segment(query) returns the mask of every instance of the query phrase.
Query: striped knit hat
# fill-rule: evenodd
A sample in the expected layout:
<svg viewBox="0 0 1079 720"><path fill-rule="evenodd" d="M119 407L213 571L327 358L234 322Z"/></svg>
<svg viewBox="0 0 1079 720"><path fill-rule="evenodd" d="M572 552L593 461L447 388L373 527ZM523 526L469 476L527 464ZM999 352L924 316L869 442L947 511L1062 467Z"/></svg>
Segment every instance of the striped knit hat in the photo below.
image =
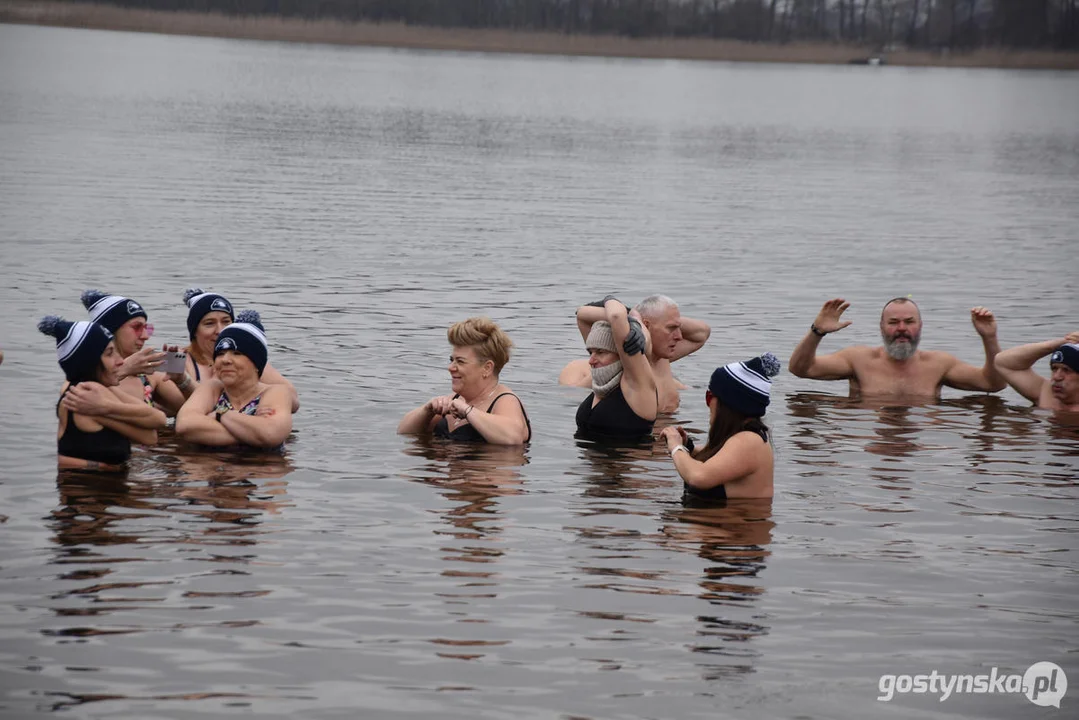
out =
<svg viewBox="0 0 1079 720"><path fill-rule="evenodd" d="M113 337L111 332L98 323L84 321L71 323L58 316L47 316L38 323L38 329L43 333L56 338L56 352L59 363L69 382L74 383L97 380L97 371L101 361L101 357Z"/></svg>
<svg viewBox="0 0 1079 720"><path fill-rule="evenodd" d="M113 334L127 322L136 317L148 318L145 310L136 302L125 297L106 294L98 290L89 289L82 293L81 300L89 312L91 321L100 324Z"/></svg>
<svg viewBox="0 0 1079 720"><path fill-rule="evenodd" d="M194 340L199 322L210 312L219 311L227 313L231 320L235 320L234 310L228 299L218 293L206 292L199 288L189 288L184 292L183 299L189 310L187 320L190 340Z"/></svg>
<svg viewBox="0 0 1079 720"><path fill-rule="evenodd" d="M268 361L268 347L266 338L259 314L252 310L245 310L237 315L236 321L223 329L218 336L213 352L214 358L223 353L230 350L244 355L250 359L256 367L260 378Z"/></svg>
<svg viewBox="0 0 1079 720"><path fill-rule="evenodd" d="M722 404L750 417L758 417L763 416L770 401L771 378L778 374L780 367L778 359L770 352L746 361L733 363L717 368L712 375L709 385L710 392L719 399Z"/></svg>

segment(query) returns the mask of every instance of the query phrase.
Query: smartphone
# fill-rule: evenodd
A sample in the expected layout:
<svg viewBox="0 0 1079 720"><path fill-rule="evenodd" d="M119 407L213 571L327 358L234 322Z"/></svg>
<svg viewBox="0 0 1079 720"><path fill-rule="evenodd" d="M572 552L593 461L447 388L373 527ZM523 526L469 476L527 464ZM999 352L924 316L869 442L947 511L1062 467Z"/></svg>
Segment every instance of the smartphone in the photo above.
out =
<svg viewBox="0 0 1079 720"><path fill-rule="evenodd" d="M185 369L187 356L185 352L165 352L165 358L162 364L158 367L158 372L162 372L171 374L176 373L183 373Z"/></svg>

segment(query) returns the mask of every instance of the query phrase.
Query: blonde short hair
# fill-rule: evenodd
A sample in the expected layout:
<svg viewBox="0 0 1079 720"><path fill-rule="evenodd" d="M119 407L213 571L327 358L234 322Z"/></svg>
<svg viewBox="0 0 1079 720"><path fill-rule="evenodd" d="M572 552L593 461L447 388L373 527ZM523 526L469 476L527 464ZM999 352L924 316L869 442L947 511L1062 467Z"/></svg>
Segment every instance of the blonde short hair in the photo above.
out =
<svg viewBox="0 0 1079 720"><path fill-rule="evenodd" d="M495 374L499 374L510 358L510 348L514 346L509 337L493 321L486 317L474 317L454 324L447 330L447 337L450 344L456 347L472 347L482 362L493 361Z"/></svg>

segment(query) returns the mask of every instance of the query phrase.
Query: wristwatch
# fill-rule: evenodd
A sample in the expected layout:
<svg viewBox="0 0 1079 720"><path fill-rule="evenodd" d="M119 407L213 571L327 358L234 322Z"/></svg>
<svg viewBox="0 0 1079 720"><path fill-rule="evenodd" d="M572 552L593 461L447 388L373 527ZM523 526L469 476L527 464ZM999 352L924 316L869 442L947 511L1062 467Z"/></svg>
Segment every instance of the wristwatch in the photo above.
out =
<svg viewBox="0 0 1079 720"><path fill-rule="evenodd" d="M811 324L811 330L815 335L819 337L823 337L830 333L825 332L818 329L815 324Z"/></svg>
<svg viewBox="0 0 1079 720"><path fill-rule="evenodd" d="M215 420L220 424L222 416L229 410L226 409L222 410L220 409L215 411Z"/></svg>

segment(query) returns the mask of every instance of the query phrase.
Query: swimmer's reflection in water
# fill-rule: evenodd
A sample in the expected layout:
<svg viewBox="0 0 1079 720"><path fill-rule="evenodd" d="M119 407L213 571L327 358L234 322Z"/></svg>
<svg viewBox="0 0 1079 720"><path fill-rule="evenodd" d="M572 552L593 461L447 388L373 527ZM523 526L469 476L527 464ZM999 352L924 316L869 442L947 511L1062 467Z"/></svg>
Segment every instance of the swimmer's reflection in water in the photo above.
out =
<svg viewBox="0 0 1079 720"><path fill-rule="evenodd" d="M694 552L704 561L698 597L712 606L696 615L701 627L697 632L698 642L690 647L692 651L716 657L717 662L707 665L706 680L752 671L753 665L745 659L758 655L746 643L767 634L771 628L761 622L762 614L753 607L765 591L759 575L765 570L774 527L771 499L733 499L705 504L687 498L682 507L669 509L662 514L661 543L665 548ZM717 660L723 656L738 658L741 662L726 665Z"/></svg>
<svg viewBox="0 0 1079 720"><path fill-rule="evenodd" d="M151 530L159 543L162 535L161 523L148 526L143 519L152 516L165 517L174 513L181 516L195 515L208 522L199 525L200 533L191 535L191 525L178 532L172 543L253 545L262 515L276 515L285 507L286 483L283 479L293 468L288 457L259 455L254 457L232 454L220 457L172 455L154 452L152 475L140 473L143 464L137 458L133 469L124 475L114 476L70 470L59 471L57 478L59 505L52 513L55 542L68 549L57 559L86 553L84 546L108 545L145 542L144 534Z"/></svg>
<svg viewBox="0 0 1079 720"><path fill-rule="evenodd" d="M401 475L407 479L436 487L452 505L442 513L450 529L440 529L435 533L450 536L462 544L444 548L447 559L483 563L491 562L504 554L500 548L487 542L497 539L502 531L498 498L523 493L523 481L519 469L528 463L524 446L471 443L455 443L421 436L415 438L405 449L405 454L422 460L422 464ZM488 577L491 573L451 571L456 575ZM484 541L482 545L469 544L476 541Z"/></svg>

